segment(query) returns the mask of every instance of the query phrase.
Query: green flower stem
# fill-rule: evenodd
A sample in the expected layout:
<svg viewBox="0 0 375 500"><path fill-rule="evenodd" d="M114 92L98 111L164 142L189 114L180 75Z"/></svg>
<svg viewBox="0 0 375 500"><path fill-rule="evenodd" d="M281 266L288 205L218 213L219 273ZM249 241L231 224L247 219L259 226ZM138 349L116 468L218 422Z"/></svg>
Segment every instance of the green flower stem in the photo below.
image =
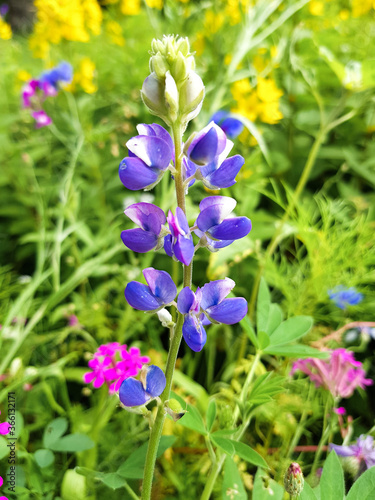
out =
<svg viewBox="0 0 375 500"><path fill-rule="evenodd" d="M146 458L142 490L142 500L150 500L157 452L162 432L164 422L166 414L164 404L170 398L170 394L175 366L178 353L182 337L183 314L178 313L177 325L171 335L170 347L167 360L165 373L166 379L166 386L160 398L161 402L159 405L156 417L153 425L151 429ZM175 181L177 204L186 214L185 197L185 190L183 184L182 159L182 128L180 123L176 122L172 127L175 150L175 166L176 168ZM183 287L191 286L192 282L192 263L188 266L183 265Z"/></svg>
<svg viewBox="0 0 375 500"><path fill-rule="evenodd" d="M314 457L314 460L310 474L312 477L315 475L323 448L327 441L329 437L331 430L331 418L328 418L328 414L332 411L333 407L331 394L328 392L324 411L323 430L322 435L318 445L318 447Z"/></svg>
<svg viewBox="0 0 375 500"><path fill-rule="evenodd" d="M227 455L224 453L220 453L217 460L213 464L212 468L201 497L201 500L209 500L217 478L225 461ZM257 366L261 358L262 352L258 351L255 356L252 365L242 389L239 399L242 403L246 403L249 388L253 380ZM250 422L252 416L250 416L243 421L234 437L234 441L240 441ZM234 413L233 420L233 426L235 426L239 415L239 409L237 405Z"/></svg>

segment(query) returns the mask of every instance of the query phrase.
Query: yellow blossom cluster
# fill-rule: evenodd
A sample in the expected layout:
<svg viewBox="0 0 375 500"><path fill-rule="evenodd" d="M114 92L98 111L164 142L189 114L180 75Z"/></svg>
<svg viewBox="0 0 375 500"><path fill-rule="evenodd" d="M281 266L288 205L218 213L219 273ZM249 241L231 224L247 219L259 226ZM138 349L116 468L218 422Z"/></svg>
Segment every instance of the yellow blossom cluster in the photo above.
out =
<svg viewBox="0 0 375 500"><path fill-rule="evenodd" d="M81 87L86 93L91 94L97 92L97 86L94 82L96 68L94 62L87 57L86 57L81 60L78 69L74 71L74 75L73 80L70 84L66 86L66 90L73 92L77 90L77 87Z"/></svg>
<svg viewBox="0 0 375 500"><path fill-rule="evenodd" d="M368 13L375 8L375 0L351 0L351 14L353 18L360 17ZM327 15L326 7L330 0L311 0L309 3L309 12L314 16L323 16ZM340 20L347 20L350 16L350 12L347 8L340 10L339 15Z"/></svg>
<svg viewBox="0 0 375 500"><path fill-rule="evenodd" d="M231 90L234 98L236 102L236 106L231 111L240 114L252 121L258 119L265 123L272 124L278 123L283 117L279 107L279 100L283 93L277 86L275 82L272 78L264 78L258 77L256 88L252 87L249 79L240 80L234 83Z"/></svg>
<svg viewBox="0 0 375 500"><path fill-rule="evenodd" d="M6 21L5 22L1 16L0 17L0 39L7 40L11 39L12 35L12 31L10 26Z"/></svg>
<svg viewBox="0 0 375 500"><path fill-rule="evenodd" d="M106 32L108 35L112 43L119 46L124 46L125 44L125 40L123 36L122 28L121 28L120 24L113 20L109 20L106 24Z"/></svg>
<svg viewBox="0 0 375 500"><path fill-rule="evenodd" d="M96 36L101 32L102 12L97 0L34 0L36 11L36 20L33 33L30 38L30 47L36 57L45 58L48 54L50 44L57 44L64 40L88 42L90 38L90 32Z"/></svg>

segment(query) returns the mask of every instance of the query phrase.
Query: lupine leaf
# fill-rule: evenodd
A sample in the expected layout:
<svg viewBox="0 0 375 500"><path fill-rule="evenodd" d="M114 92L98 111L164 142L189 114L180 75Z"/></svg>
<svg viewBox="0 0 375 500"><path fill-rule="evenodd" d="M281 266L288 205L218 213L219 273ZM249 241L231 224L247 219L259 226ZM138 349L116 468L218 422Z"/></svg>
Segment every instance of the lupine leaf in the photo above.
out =
<svg viewBox="0 0 375 500"><path fill-rule="evenodd" d="M234 498L237 500L247 500L248 497L242 482L242 480L236 464L231 457L227 456L225 462L224 471L224 475L222 487L222 500L228 500Z"/></svg>
<svg viewBox="0 0 375 500"><path fill-rule="evenodd" d="M296 316L283 321L275 330L270 337L271 342L271 346L275 346L284 345L296 340L300 338L306 334L311 328L313 324L313 319L308 316Z"/></svg>
<svg viewBox="0 0 375 500"><path fill-rule="evenodd" d="M270 307L271 303L270 294L266 281L262 278L260 283L258 295L257 300L257 326L258 336L260 331L265 332L267 328L267 324L269 316Z"/></svg>
<svg viewBox="0 0 375 500"><path fill-rule="evenodd" d="M336 454L335 451L331 451L328 456L325 462L320 482L320 488L322 497L326 500L343 500L345 496L345 491L344 476L342 468L341 463ZM361 497L355 497L358 499Z"/></svg>
<svg viewBox="0 0 375 500"><path fill-rule="evenodd" d="M206 422L207 430L210 431L214 423L216 416L216 404L215 400L213 400L209 403L206 415Z"/></svg>

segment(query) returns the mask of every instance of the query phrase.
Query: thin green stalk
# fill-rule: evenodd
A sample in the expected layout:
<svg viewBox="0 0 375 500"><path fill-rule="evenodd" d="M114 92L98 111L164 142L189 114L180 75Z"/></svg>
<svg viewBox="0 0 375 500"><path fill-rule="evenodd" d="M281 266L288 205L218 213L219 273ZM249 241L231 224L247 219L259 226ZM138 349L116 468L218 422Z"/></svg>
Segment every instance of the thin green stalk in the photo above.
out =
<svg viewBox="0 0 375 500"><path fill-rule="evenodd" d="M330 426L331 419L328 419L328 414L332 409L331 398L331 394L328 392L324 411L323 430L321 438L319 442L317 450L315 454L313 463L310 475L313 476L315 475L321 454L323 450L323 447L326 443L330 433L331 424Z"/></svg>
<svg viewBox="0 0 375 500"><path fill-rule="evenodd" d="M202 494L201 500L209 500L217 478L225 461L226 455L224 453L219 455L219 459L214 463ZM246 380L241 391L240 398L241 403L245 404L249 389L255 374L257 366L261 358L262 352L258 351L255 356L250 370L246 378ZM250 422L252 416L250 416L243 421L233 439L239 442ZM239 415L239 407L237 406L234 413L233 420L233 426L235 426Z"/></svg>
<svg viewBox="0 0 375 500"><path fill-rule="evenodd" d="M149 500L151 497L152 485L157 452L162 432L165 416L165 409L164 404L170 398L170 394L175 366L178 353L182 337L183 315L179 313L175 329L171 333L171 338L170 347L167 360L165 373L166 379L166 387L160 398L160 402L155 420L151 429L146 458L142 490L142 500ZM182 160L182 126L177 122L172 127L175 150L175 169L176 167L175 182L177 204L183 211L186 215L185 196L185 191L183 183ZM192 282L192 263L188 266L183 265L183 287L191 286Z"/></svg>

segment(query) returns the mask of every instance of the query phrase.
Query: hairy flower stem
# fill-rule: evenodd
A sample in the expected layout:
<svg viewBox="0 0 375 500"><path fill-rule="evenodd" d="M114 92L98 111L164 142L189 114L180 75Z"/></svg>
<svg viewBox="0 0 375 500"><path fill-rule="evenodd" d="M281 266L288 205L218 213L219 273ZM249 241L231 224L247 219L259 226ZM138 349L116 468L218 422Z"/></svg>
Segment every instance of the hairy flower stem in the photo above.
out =
<svg viewBox="0 0 375 500"><path fill-rule="evenodd" d="M157 414L154 423L150 432L150 436L146 458L142 490L142 500L149 500L151 496L153 477L157 453L166 414L164 404L170 398L170 394L175 366L178 353L182 337L183 314L179 313L176 326L171 336L170 347L167 360L165 373L166 379L166 387L160 397L161 403L158 408ZM175 181L177 204L183 211L186 215L185 198L185 190L183 181L182 162L182 128L180 123L176 122L172 127L173 136L175 151L175 166L176 168ZM183 287L191 286L192 282L192 263L188 266L183 265Z"/></svg>

